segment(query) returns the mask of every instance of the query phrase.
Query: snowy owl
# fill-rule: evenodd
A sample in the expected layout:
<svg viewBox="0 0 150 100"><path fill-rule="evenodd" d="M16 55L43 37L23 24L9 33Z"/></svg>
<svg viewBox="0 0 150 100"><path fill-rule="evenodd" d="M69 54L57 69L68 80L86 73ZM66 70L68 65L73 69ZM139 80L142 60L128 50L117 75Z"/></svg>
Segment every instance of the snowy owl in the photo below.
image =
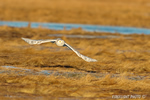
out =
<svg viewBox="0 0 150 100"><path fill-rule="evenodd" d="M40 44L49 42L54 43L58 46L65 46L72 50L80 57L84 60L88 62L95 62L98 60L90 58L81 54L76 50L69 45L70 44L65 43L65 41L59 38L57 39L52 39L38 40L33 40L26 38L22 38L23 40L32 45L33 44Z"/></svg>

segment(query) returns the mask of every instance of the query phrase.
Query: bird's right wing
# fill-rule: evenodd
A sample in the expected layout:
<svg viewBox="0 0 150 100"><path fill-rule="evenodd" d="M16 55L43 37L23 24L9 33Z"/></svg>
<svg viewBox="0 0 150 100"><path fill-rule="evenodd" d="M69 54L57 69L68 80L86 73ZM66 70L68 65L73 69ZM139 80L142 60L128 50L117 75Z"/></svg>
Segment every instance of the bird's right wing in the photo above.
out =
<svg viewBox="0 0 150 100"><path fill-rule="evenodd" d="M40 44L50 42L54 43L56 40L54 39L55 40L50 39L42 40L34 40L26 38L22 38L24 41L32 45L33 44Z"/></svg>
<svg viewBox="0 0 150 100"><path fill-rule="evenodd" d="M81 54L76 50L68 44L66 42L65 45L66 46L70 49L72 50L80 57L84 60L88 62L96 62L98 60L90 58Z"/></svg>

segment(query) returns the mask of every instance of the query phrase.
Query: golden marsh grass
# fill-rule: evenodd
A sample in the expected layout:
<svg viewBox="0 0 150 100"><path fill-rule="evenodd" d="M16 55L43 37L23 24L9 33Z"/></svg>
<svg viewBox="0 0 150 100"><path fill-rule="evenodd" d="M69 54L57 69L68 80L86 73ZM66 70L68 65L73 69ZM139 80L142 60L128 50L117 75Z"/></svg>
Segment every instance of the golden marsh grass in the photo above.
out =
<svg viewBox="0 0 150 100"><path fill-rule="evenodd" d="M130 26L143 27L148 27L149 29L150 11L150 4L149 0L98 0L27 0L22 3L22 1L18 0L0 0L0 20L17 21L47 22L71 23L95 24L106 25Z"/></svg>
<svg viewBox="0 0 150 100"><path fill-rule="evenodd" d="M133 94L146 95L149 99L150 85L149 74L150 70L149 65L150 60L149 47L149 43L150 35L138 35L136 34L132 35L128 35L110 34L115 36L119 36L119 38L101 39L81 39L61 37L64 39L71 45L76 48L80 48L79 51L83 54L90 57L94 58L98 60L98 62L90 63L85 62L70 50L68 50L62 47L58 47L54 44L50 43L38 45L31 46L22 40L21 41L21 37L27 37L33 39L40 39L57 38L55 37L48 37L47 34L63 33L70 34L70 31L56 31L45 29L16 28L6 27L0 27L0 38L1 42L0 57L0 66L13 66L35 70L50 70L72 72L86 72L107 73L111 73L101 78L92 77L90 74L79 78L76 77L72 78L67 78L63 76L58 76L52 75L48 76L44 75L26 75L20 76L14 73L6 74L0 74L1 86L0 91L4 94L6 93L14 95L13 92L19 95L32 96L29 98L36 96L47 96L44 98L59 97L90 97L91 99L102 98L111 99L113 95L135 95ZM140 80L133 80L123 77L128 75L132 76L132 74L137 76L139 75L143 76L147 76L147 78ZM82 35L86 34L97 35L102 35L100 36L109 35L106 33L100 33L82 32ZM111 77L111 74L119 74L121 77ZM130 39L126 39L125 37L130 37ZM56 48L55 49L47 48L48 47ZM40 47L44 48L46 49L41 49ZM58 49L60 51L54 51ZM2 71L5 68L1 68ZM11 70L17 70L16 68ZM19 73L24 73L23 71Z"/></svg>
<svg viewBox="0 0 150 100"><path fill-rule="evenodd" d="M0 26L0 66L14 66L18 68L30 69L34 71L48 70L64 72L76 72L89 73L85 76L79 75L75 75L70 77L51 75L40 75L28 74L20 69L15 69L0 67L0 100L34 100L42 99L47 100L73 99L86 100L113 99L112 95L131 95L147 95L143 100L150 98L150 75L149 77L150 69L149 65L150 63L150 35L141 34L141 35L134 34L130 35L124 35L116 33L113 34L109 33L85 32L80 28L76 29L72 29L68 31L64 29L59 31L44 29L40 27L36 29L31 29L30 25L26 28L16 28L4 26ZM27 0L23 1L19 0L0 0L0 20L11 21L45 22L72 23L91 24L106 25L131 26L149 28L150 12L150 4L149 0L77 0ZM24 37L34 39L53 39L58 37L49 37L48 34L59 34L57 33L72 35L76 34L80 35L109 36L109 35L118 36L118 38L112 38L108 39L106 38L88 39L60 37L63 39L73 47L83 54L90 57L98 60L98 62L90 63L85 62L74 53L66 48L58 47L54 44L50 43L31 46L22 40L21 37ZM102 73L106 76L98 78L91 75L95 73ZM135 76L146 77L142 79L132 79L126 78L128 76L133 77ZM111 77L116 74L120 77ZM120 100L124 100L124 98L119 98ZM19 72L15 74L13 71ZM137 98L131 100L137 100Z"/></svg>

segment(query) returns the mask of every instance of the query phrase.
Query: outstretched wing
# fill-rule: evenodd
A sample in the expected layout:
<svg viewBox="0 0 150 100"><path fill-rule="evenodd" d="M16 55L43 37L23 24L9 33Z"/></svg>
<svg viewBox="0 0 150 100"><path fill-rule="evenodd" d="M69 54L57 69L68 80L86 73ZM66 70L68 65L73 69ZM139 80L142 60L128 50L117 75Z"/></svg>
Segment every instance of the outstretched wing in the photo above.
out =
<svg viewBox="0 0 150 100"><path fill-rule="evenodd" d="M49 39L43 40L34 40L26 38L22 38L24 41L30 44L40 44L50 42L54 43L56 40Z"/></svg>
<svg viewBox="0 0 150 100"><path fill-rule="evenodd" d="M90 58L81 54L76 50L68 44L66 42L64 46L66 46L70 49L72 50L80 57L84 60L88 62L96 62L98 60Z"/></svg>

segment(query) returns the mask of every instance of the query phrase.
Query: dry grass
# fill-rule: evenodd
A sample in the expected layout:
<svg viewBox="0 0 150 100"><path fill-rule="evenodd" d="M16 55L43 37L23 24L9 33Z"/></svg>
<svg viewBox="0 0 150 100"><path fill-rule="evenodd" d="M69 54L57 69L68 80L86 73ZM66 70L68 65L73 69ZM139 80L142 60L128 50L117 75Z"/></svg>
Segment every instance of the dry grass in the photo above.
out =
<svg viewBox="0 0 150 100"><path fill-rule="evenodd" d="M6 65L20 67L39 71L40 70L50 70L72 72L85 72L108 73L108 75L102 78L98 78L94 77L89 74L82 77L77 77L67 78L63 76L29 75L23 76L13 73L6 73L0 74L0 99L5 100L24 100L51 99L55 100L64 99L80 99L87 100L112 99L112 95L147 95L146 99L150 99L150 82L149 78L150 68L149 66L150 62L150 53L149 49L150 45L150 35L139 35L135 34L131 35L122 35L117 33L113 34L109 33L96 33L86 32L79 28L80 29L65 30L57 31L39 28L37 29L31 29L30 27L24 28L15 28L4 26L0 28L0 66ZM150 4L149 0L78 0L27 0L23 1L19 0L0 0L0 20L15 21L44 22L74 23L107 25L130 26L143 27L150 28L149 24L150 16ZM98 35L104 36L109 35L119 36L121 38L103 39L83 39L62 37L65 41L75 48L79 49L80 52L85 55L98 60L98 62L88 63L84 61L71 51L64 48L57 47L55 44L46 44L31 46L20 39L23 37L34 39L40 39L57 38L55 37L48 37L49 34L59 34ZM123 76L132 76L134 75L148 76L143 80L129 80ZM18 69L8 69L0 67L0 70L20 70ZM111 77L112 74L119 74L121 77ZM130 36L130 40L126 38Z"/></svg>
<svg viewBox="0 0 150 100"><path fill-rule="evenodd" d="M146 80L140 81L135 81L127 80L123 78L111 78L108 76L102 79L97 79L92 77L88 75L80 79L72 79L63 77L47 76L48 77L42 76L20 76L12 74L11 77L8 75L0 75L1 83L1 92L20 93L24 93L34 95L32 94L41 95L48 95L54 97L99 97L107 97L111 98L111 96L116 94L120 95L124 95L126 94L130 95L137 94L144 94L148 95L149 91L150 91L149 84L150 81ZM4 88L8 87L7 88L7 89ZM5 80L4 78L5 76Z"/></svg>
<svg viewBox="0 0 150 100"><path fill-rule="evenodd" d="M43 22L51 22L70 23L74 23L93 24L110 25L127 26L146 27L150 28L149 24L150 16L150 1L148 0L97 0L28 0L21 2L23 1L17 0L0 0L0 11L1 15L0 16L0 20L22 21Z"/></svg>
<svg viewBox="0 0 150 100"><path fill-rule="evenodd" d="M7 65L27 68L37 70L49 70L66 71L91 72L89 71L100 73L100 72L107 73L118 73L122 76L118 78L111 78L110 75L106 76L103 78L96 78L89 75L79 78L68 78L61 76L46 76L42 75L34 76L36 75L19 76L13 73L7 74L0 74L1 86L0 90L2 94L1 95L8 93L9 95L13 95L17 94L22 96L28 96L28 98L39 96L44 96L45 98L58 97L76 97L80 99L86 99L78 97L91 97L90 99L102 98L111 99L113 95L135 95L133 94L145 95L149 98L150 87L149 83L149 79L139 80L130 80L123 77L128 75L128 73L132 73L138 75L147 76L150 71L149 65L150 59L149 48L149 43L150 35L128 35L110 34L120 36L120 38L106 39L81 39L61 37L70 43L69 44L76 48L82 48L79 51L85 55L89 56L98 60L98 62L88 63L84 61L78 57L71 51L67 50L67 51L63 48L57 52L46 47L53 47L59 49L55 44L43 44L39 46L30 46L19 38L26 37L34 39L39 39L56 38L54 37L47 37L48 34L62 33L71 34L70 31L55 31L44 29L17 28L4 27L0 27L0 39L1 43L0 56L0 66ZM106 33L98 33L82 32L82 34L101 35L109 35ZM131 37L131 39L125 39L125 37ZM40 47L44 47L46 49L40 49ZM7 98L2 96L4 99ZM75 29L73 33L76 31Z"/></svg>

